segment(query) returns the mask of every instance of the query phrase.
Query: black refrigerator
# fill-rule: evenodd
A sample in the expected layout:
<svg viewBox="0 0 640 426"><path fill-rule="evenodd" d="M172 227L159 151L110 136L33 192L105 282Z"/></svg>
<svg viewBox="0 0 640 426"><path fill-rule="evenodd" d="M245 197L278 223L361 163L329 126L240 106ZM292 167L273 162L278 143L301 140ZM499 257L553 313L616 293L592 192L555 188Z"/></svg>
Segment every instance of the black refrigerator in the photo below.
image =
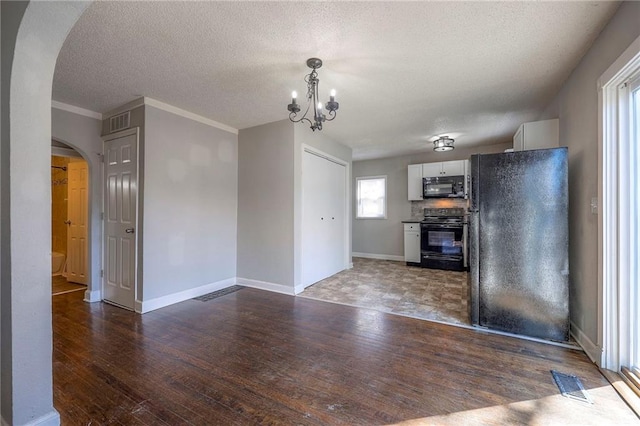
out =
<svg viewBox="0 0 640 426"><path fill-rule="evenodd" d="M568 193L568 168L567 147L470 156L469 252L469 312L471 323L476 326L555 341L567 341L569 336Z"/></svg>

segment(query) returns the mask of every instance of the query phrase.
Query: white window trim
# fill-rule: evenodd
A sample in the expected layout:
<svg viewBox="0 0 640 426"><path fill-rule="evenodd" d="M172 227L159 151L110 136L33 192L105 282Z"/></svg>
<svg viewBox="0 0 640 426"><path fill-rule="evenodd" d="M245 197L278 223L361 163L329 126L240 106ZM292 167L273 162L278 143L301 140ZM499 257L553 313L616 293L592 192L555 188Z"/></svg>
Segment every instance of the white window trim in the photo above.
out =
<svg viewBox="0 0 640 426"><path fill-rule="evenodd" d="M387 219L388 188L388 180L387 175L379 175L377 176L366 176L356 177L356 203L355 210L357 220L383 220ZM359 187L358 182L361 180L370 180L373 179L384 179L385 185L385 192L383 210L383 217L363 217L359 216L359 210L358 206L359 198Z"/></svg>
<svg viewBox="0 0 640 426"><path fill-rule="evenodd" d="M630 80L640 69L640 37L638 37L598 80L599 128L599 145L598 168L599 172L598 193L599 202L598 253L599 260L598 289L599 299L597 353L588 353L600 367L619 372L621 365L628 365L630 352L626 344L626 338L620 338L631 331L619 319L628 314L630 296L632 292L631 279L637 279L637 273L630 255L633 251L636 242L628 237L634 228L630 212L629 197L618 197L619 193L630 194L633 169L630 156L631 150L627 128L619 124L621 104L619 97L619 87Z"/></svg>

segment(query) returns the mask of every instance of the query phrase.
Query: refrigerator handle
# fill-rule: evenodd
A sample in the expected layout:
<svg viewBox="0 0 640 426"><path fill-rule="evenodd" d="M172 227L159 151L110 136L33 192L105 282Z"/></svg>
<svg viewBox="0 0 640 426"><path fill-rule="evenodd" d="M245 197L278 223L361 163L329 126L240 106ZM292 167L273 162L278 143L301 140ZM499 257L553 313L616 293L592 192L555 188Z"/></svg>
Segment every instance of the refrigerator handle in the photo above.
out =
<svg viewBox="0 0 640 426"><path fill-rule="evenodd" d="M472 155L470 158L470 173L468 174L469 206L469 212L473 213L477 213L479 208L478 203L478 190L479 178L478 174L479 164L479 155Z"/></svg>

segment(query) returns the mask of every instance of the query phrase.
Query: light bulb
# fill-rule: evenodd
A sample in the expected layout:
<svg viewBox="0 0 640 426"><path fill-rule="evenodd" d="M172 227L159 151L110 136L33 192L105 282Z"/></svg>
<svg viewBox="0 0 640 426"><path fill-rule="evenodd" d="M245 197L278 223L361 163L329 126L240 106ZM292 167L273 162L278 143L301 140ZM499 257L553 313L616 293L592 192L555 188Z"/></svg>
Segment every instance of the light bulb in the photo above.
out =
<svg viewBox="0 0 640 426"><path fill-rule="evenodd" d="M292 99L296 99L297 97L297 93L298 92L294 91L292 93Z"/></svg>
<svg viewBox="0 0 640 426"><path fill-rule="evenodd" d="M336 95L336 90L334 89L333 88L330 92L330 96L333 97L337 96Z"/></svg>
<svg viewBox="0 0 640 426"><path fill-rule="evenodd" d="M322 103L320 102L318 102L318 107L317 107L320 112L322 109Z"/></svg>

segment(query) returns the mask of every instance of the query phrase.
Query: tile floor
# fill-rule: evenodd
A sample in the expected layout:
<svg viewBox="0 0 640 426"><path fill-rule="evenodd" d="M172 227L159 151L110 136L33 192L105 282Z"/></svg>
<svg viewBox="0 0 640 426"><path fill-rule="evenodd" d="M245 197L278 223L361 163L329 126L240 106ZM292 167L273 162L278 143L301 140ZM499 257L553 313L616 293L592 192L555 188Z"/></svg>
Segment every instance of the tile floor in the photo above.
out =
<svg viewBox="0 0 640 426"><path fill-rule="evenodd" d="M408 266L403 262L357 258L353 258L354 267L314 284L303 291L298 296L361 307L417 318L456 324L469 325L467 310L467 272L446 271Z"/></svg>

